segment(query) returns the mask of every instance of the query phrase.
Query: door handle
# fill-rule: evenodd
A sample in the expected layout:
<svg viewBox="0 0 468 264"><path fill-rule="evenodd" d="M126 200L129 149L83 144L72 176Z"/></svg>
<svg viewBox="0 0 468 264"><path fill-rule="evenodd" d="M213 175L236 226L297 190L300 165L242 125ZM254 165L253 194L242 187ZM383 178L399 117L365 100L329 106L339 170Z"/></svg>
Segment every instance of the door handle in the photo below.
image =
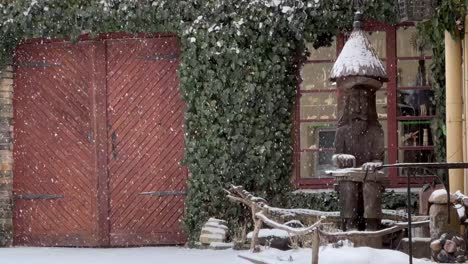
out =
<svg viewBox="0 0 468 264"><path fill-rule="evenodd" d="M111 139L112 151L113 158L114 160L118 160L118 156L116 144L117 140L117 135L115 131L113 131L111 135Z"/></svg>

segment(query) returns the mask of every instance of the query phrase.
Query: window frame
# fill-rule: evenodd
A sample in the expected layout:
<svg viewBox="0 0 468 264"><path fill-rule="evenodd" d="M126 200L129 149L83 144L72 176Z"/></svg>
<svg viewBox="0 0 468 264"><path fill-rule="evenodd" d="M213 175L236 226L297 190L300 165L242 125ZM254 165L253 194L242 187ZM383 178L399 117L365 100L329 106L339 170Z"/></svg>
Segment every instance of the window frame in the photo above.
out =
<svg viewBox="0 0 468 264"><path fill-rule="evenodd" d="M422 87L398 87L397 64L399 60L416 60L421 59L428 60L433 56L397 57L397 29L401 27L414 27L415 23L407 22L391 25L372 20L363 22L363 29L366 31L381 31L386 33L386 58L385 60L389 81L386 88L387 96L387 118L379 118L379 121L386 120L387 124L387 147L388 163L397 163L399 150L404 149L412 149L416 150L429 149L433 149L435 146L420 146L416 147L404 146L398 146L398 122L401 120L420 120L424 119L431 120L437 116L420 117L416 116L412 117L399 117L397 108L398 90L420 89L425 90L432 89L432 86ZM300 100L302 95L307 94L321 92L337 92L337 88L329 89L325 89L301 90L301 83L298 83L294 109L293 122L293 182L296 187L300 189L309 189L332 188L335 182L333 178L301 178L301 153L306 152L320 152L319 148L305 150L301 149L300 134L301 123L307 123L319 122L326 123L336 123L336 119L326 119L302 120L300 117ZM407 181L406 176L399 176L397 168L389 168L387 173L390 187L396 188L406 186ZM415 187L434 181L434 177L430 176L411 177L411 184ZM337 58L344 45L346 37L342 31L336 38L336 56ZM308 60L304 63L321 63L334 62L334 60ZM302 80L300 70L299 68L298 75L299 80ZM326 149L327 152L334 149Z"/></svg>

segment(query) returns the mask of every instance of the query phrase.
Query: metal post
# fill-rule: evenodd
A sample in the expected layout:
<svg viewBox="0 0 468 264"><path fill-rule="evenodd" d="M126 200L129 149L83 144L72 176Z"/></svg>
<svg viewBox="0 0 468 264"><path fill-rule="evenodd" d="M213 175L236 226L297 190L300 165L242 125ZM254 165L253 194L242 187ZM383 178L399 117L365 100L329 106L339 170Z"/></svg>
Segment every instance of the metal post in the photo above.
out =
<svg viewBox="0 0 468 264"><path fill-rule="evenodd" d="M409 260L409 264L413 264L412 257L412 241L411 222L411 196L410 177L410 173L407 173L407 204L408 224L408 238L409 242L408 247Z"/></svg>

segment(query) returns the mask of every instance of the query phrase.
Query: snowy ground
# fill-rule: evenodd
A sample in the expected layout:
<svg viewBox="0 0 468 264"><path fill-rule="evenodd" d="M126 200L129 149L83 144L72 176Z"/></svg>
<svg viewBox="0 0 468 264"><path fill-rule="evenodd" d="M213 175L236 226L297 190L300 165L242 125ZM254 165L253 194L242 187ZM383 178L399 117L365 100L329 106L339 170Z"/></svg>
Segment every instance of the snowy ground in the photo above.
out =
<svg viewBox="0 0 468 264"><path fill-rule="evenodd" d="M149 263L154 264L247 264L251 262L238 258L239 254L260 259L267 260L273 264L310 264L311 260L310 249L291 250L285 252L273 249L269 249L257 254L252 254L246 251L222 250L201 250L172 247L158 247L111 249L53 248L30 248L21 247L17 248L0 248L0 264L141 264ZM408 263L408 256L400 252L387 250L379 250L368 248L354 248L346 247L337 249L330 247L322 247L320 254L320 264L365 264L369 263L384 264L400 264ZM415 260L413 264L427 264L432 262L421 260Z"/></svg>

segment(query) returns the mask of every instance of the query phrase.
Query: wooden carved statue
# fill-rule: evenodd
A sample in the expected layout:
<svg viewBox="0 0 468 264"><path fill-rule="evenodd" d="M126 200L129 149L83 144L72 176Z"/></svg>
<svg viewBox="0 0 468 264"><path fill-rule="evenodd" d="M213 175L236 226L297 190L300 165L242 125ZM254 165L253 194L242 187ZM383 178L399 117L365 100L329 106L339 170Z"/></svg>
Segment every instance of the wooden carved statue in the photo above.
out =
<svg viewBox="0 0 468 264"><path fill-rule="evenodd" d="M338 117L337 130L335 138L335 146L337 154L349 154L355 157L355 167L361 167L365 162L383 161L384 157L384 132L377 118L375 94L375 89L361 85L356 85L351 88L340 91L338 106ZM342 167L350 167L345 165L344 163Z"/></svg>
<svg viewBox="0 0 468 264"><path fill-rule="evenodd" d="M381 164L384 159L384 132L379 122L376 107L376 92L388 78L384 67L373 48L366 34L361 27L362 14L356 13L354 25L354 29L333 66L330 76L330 80L336 82L338 93L338 115L337 130L335 136L335 154L332 160L338 168L353 168L355 169L339 170L332 172L336 179L336 185L340 198L340 214L343 229L375 230L380 227L381 217L381 194L383 190L382 183L382 174L374 172L373 168Z"/></svg>

